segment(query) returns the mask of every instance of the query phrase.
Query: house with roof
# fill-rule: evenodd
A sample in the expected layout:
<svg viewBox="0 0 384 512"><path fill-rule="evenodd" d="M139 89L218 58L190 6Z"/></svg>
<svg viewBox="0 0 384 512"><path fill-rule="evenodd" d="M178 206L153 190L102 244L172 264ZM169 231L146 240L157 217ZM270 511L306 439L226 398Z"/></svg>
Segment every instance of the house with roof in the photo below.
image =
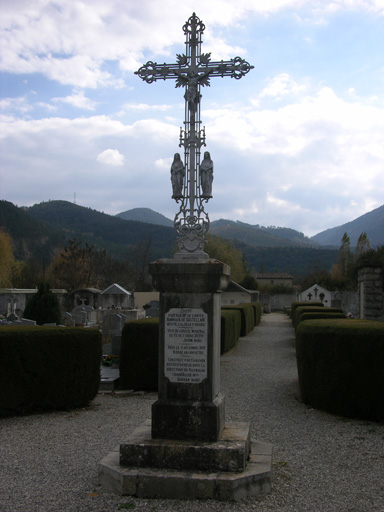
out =
<svg viewBox="0 0 384 512"><path fill-rule="evenodd" d="M221 302L223 306L228 305L235 305L243 303L258 302L259 298L259 292L254 290L248 290L243 287L235 282L231 280L226 289L222 293L222 300Z"/></svg>
<svg viewBox="0 0 384 512"><path fill-rule="evenodd" d="M132 293L131 293L116 283L114 283L101 292L99 296L99 306L100 306L106 309L129 309L134 307L134 301Z"/></svg>

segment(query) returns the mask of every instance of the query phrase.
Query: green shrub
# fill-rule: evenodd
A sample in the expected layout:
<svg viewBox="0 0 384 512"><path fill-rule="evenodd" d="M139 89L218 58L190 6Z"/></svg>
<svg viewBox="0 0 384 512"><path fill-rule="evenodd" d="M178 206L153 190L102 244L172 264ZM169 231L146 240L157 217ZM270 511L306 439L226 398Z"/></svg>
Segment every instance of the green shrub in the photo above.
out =
<svg viewBox="0 0 384 512"><path fill-rule="evenodd" d="M240 336L241 328L241 315L240 311L236 310L221 310L221 354L226 352L233 348L236 344Z"/></svg>
<svg viewBox="0 0 384 512"><path fill-rule="evenodd" d="M67 409L86 406L97 394L100 382L101 344L101 336L98 330L90 329L51 327L0 327L0 415L24 413L40 410Z"/></svg>
<svg viewBox="0 0 384 512"><path fill-rule="evenodd" d="M50 323L61 324L61 312L59 303L56 295L54 295L50 289L48 282L39 284L37 293L30 298L27 303L23 314L26 319L35 320L38 325L42 325L46 323Z"/></svg>
<svg viewBox="0 0 384 512"><path fill-rule="evenodd" d="M324 307L324 305L321 301L317 302L299 301L296 301L291 303L291 318L293 323L296 308L300 306L309 306Z"/></svg>
<svg viewBox="0 0 384 512"><path fill-rule="evenodd" d="M339 308L335 308L310 306L300 306L295 309L295 315L293 319L293 327L294 325L295 329L300 321L300 318L303 313L314 313L327 311L328 315L330 313L343 313L343 310Z"/></svg>
<svg viewBox="0 0 384 512"><path fill-rule="evenodd" d="M259 323L260 323L262 315L262 308L260 303L254 302L256 303L251 303L252 306L254 311L254 323L256 327Z"/></svg>
<svg viewBox="0 0 384 512"><path fill-rule="evenodd" d="M323 308L324 310L320 312L304 312L300 315L299 319L299 323L298 325L302 322L306 320L319 319L341 319L346 318L345 314L341 312L330 312L326 311L330 308Z"/></svg>
<svg viewBox="0 0 384 512"><path fill-rule="evenodd" d="M236 310L240 311L241 315L241 331L240 335L245 336L252 331L255 325L255 316L253 306L249 303L244 303L237 305L223 306L221 310Z"/></svg>
<svg viewBox="0 0 384 512"><path fill-rule="evenodd" d="M130 389L152 391L158 390L158 371L159 349L159 318L147 318L126 323L123 328L121 340L120 367L120 375L119 386L123 389Z"/></svg>
<svg viewBox="0 0 384 512"><path fill-rule="evenodd" d="M384 323L371 321L344 319L346 320L308 320L299 324L296 335L296 350L300 392L302 401L307 404L326 411L348 417L356 417L371 420L384 420Z"/></svg>

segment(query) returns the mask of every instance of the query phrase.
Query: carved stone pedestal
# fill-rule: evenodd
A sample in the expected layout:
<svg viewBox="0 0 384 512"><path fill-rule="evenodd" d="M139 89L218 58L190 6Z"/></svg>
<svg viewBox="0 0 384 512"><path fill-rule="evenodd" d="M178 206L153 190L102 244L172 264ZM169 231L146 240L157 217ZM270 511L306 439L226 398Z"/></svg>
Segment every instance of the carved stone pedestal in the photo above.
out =
<svg viewBox="0 0 384 512"><path fill-rule="evenodd" d="M259 442L251 443L249 424L225 424L224 398L220 392L220 352L221 290L225 289L230 279L230 268L217 260L182 259L168 260L160 260L149 267L155 286L160 292L159 353L159 387L158 400L152 405L152 420L145 423L100 463L99 474L102 485L118 493L150 498L201 499L235 500L269 491L272 454L271 445Z"/></svg>

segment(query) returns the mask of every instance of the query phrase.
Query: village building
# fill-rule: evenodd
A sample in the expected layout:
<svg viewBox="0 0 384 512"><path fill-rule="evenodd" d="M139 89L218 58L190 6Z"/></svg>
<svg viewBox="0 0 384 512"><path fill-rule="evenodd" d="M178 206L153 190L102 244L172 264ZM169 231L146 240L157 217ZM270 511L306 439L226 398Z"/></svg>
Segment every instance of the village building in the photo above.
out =
<svg viewBox="0 0 384 512"><path fill-rule="evenodd" d="M332 293L328 290L316 284L307 289L303 291L299 294L299 301L308 302L323 302L324 306L331 307L332 303Z"/></svg>
<svg viewBox="0 0 384 512"><path fill-rule="evenodd" d="M287 273L257 273L253 272L252 275L260 287L267 285L270 286L278 286L280 285L288 287L293 287L293 276Z"/></svg>
<svg viewBox="0 0 384 512"><path fill-rule="evenodd" d="M231 280L228 286L222 293L222 305L235 305L239 304L244 303L258 302L259 298L259 292L254 290L248 290L243 287L235 282Z"/></svg>
<svg viewBox="0 0 384 512"><path fill-rule="evenodd" d="M131 293L116 283L114 283L101 292L99 298L99 307L106 309L132 309L134 306L134 301L132 293Z"/></svg>

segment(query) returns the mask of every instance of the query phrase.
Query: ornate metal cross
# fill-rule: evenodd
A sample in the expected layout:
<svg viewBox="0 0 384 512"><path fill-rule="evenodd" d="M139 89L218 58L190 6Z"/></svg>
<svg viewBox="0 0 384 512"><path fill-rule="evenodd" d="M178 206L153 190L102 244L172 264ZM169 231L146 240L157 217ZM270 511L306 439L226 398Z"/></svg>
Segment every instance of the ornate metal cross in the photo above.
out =
<svg viewBox="0 0 384 512"><path fill-rule="evenodd" d="M173 190L173 197L180 206L179 212L175 216L174 225L178 235L179 257L208 257L204 251L205 236L208 232L210 223L208 215L204 209L204 205L212 196L213 164L209 152L205 152L204 159L200 163L201 147L206 146L205 139L205 128L201 128L200 112L201 86L210 86L210 78L229 76L236 79L240 79L254 67L238 56L228 61L211 62L211 53L201 53L202 35L206 27L194 13L182 27L186 37L186 54L177 55L177 64L159 64L149 61L134 73L149 84L160 79L176 79L176 87L185 87L185 115L184 128L181 128L179 147L184 147L184 164L181 159L179 153L176 153L171 169L171 175Z"/></svg>

